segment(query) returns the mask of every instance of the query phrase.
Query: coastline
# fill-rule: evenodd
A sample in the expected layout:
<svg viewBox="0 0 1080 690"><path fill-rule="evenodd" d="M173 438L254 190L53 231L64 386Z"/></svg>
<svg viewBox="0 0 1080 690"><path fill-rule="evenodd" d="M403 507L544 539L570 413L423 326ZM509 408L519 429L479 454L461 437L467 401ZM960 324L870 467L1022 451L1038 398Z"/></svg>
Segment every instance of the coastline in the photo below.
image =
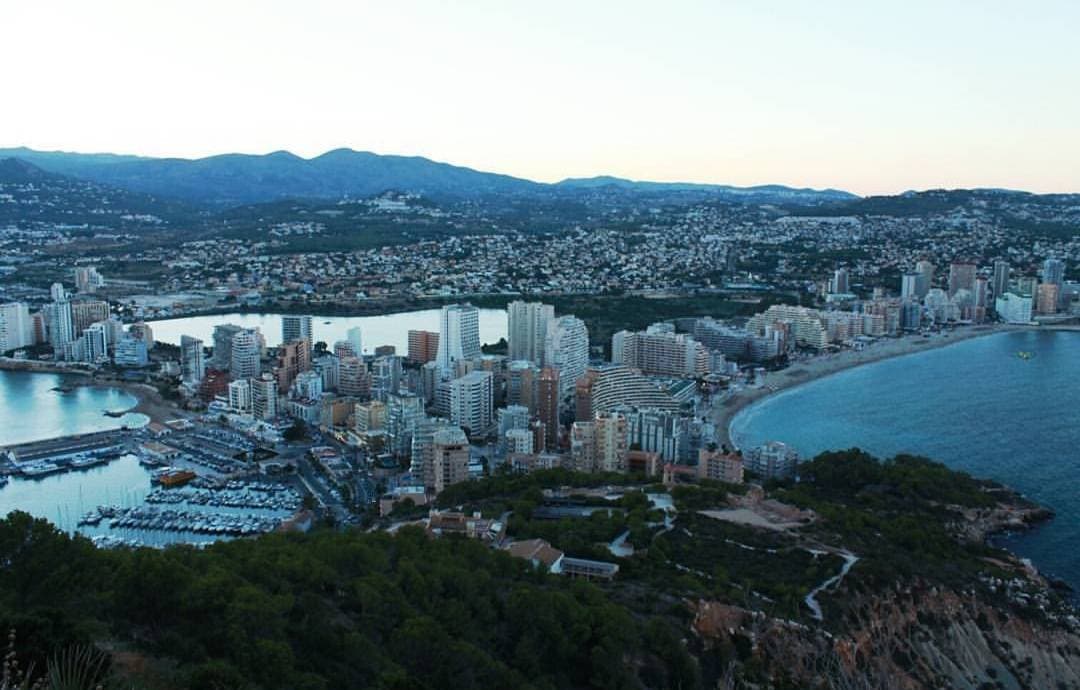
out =
<svg viewBox="0 0 1080 690"><path fill-rule="evenodd" d="M926 338L919 336L908 336L876 342L863 350L845 350L837 353L815 356L810 359L796 362L781 371L766 373L764 384L759 387L741 389L721 403L712 415L717 428L718 443L738 449L731 436L731 424L741 411L771 395L856 367L885 360L937 349L975 338L1004 333L1032 330L1075 330L1071 328L1059 328L1040 326L983 324L983 325L958 327Z"/></svg>
<svg viewBox="0 0 1080 690"><path fill-rule="evenodd" d="M117 381L86 380L73 382L72 386L112 390L119 390L135 398L136 404L128 409L111 411L125 414L136 413L145 415L150 422L162 423L181 417L186 417L182 410L165 400L157 389L148 384Z"/></svg>
<svg viewBox="0 0 1080 690"><path fill-rule="evenodd" d="M151 422L161 423L185 415L183 410L166 400L155 387L148 384L97 378L94 371L66 366L61 363L0 358L0 370L38 374L53 374L64 377L73 377L65 383L73 388L95 388L105 390L119 390L133 397L136 401L134 405L123 410L109 410L111 412L144 414Z"/></svg>

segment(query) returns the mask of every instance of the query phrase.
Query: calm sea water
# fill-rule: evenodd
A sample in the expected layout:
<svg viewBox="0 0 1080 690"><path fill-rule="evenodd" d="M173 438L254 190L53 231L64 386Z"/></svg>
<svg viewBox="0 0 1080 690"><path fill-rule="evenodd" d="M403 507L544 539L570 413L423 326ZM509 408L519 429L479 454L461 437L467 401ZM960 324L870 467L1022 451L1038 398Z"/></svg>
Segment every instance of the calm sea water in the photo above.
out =
<svg viewBox="0 0 1080 690"><path fill-rule="evenodd" d="M0 517L17 509L47 520L68 533L76 531L87 536L106 535L136 540L145 545L164 545L174 543L202 543L231 538L223 535L208 536L187 532L171 532L125 528L111 529L105 521L96 526L77 526L81 516L102 504L127 508L140 506L152 487L149 471L138 463L135 455L125 455L106 464L82 470L50 475L37 479L12 479L6 486L0 487ZM178 509L200 512L284 517L286 511L272 509L215 507L184 504L180 506L160 506L165 509Z"/></svg>
<svg viewBox="0 0 1080 690"><path fill-rule="evenodd" d="M68 379L59 374L0 371L0 447L9 445L70 435L116 429L126 425L130 427L140 426L147 421L143 414L131 414L118 418L107 417L103 412L129 409L137 403L136 399L120 390L80 387L64 393L53 389L79 379Z"/></svg>
<svg viewBox="0 0 1080 690"><path fill-rule="evenodd" d="M780 393L744 410L733 421L731 431L740 446L755 445L770 439L793 444L804 456L856 446L884 458L903 452L924 455L971 474L1001 481L1055 511L1058 518L1032 532L1008 537L1001 543L1020 555L1029 558L1044 572L1063 579L1080 592L1080 443L1080 332L1016 332L992 335L933 350L858 367ZM1020 351L1034 353L1028 361L1017 356Z"/></svg>
<svg viewBox="0 0 1080 690"><path fill-rule="evenodd" d="M395 314L361 317L313 317L313 333L315 341L323 341L332 347L334 342L346 339L347 331L355 327L361 327L363 349L368 354L381 345L394 345L399 354L406 354L409 330L440 331L440 309L430 309ZM209 347L212 343L212 334L215 326L230 323L246 327L259 327L271 346L277 345L281 339L281 316L274 314L221 314L217 315L178 318L151 322L154 338L163 342L178 345L183 334L199 338ZM507 315L504 310L480 309L479 314L479 334L481 343L494 343L507 336Z"/></svg>

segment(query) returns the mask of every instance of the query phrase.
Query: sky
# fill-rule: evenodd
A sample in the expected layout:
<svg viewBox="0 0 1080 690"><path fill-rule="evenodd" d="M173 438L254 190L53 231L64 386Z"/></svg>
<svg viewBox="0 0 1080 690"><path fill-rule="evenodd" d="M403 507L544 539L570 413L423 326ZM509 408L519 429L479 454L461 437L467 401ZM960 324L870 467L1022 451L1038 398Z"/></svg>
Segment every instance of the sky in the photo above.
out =
<svg viewBox="0 0 1080 690"><path fill-rule="evenodd" d="M543 181L607 174L649 180L832 187L869 195L942 187L1004 187L1042 192L1080 192L1080 3L1076 0L982 1L783 0L619 1L409 0L374 2L195 0L55 0L28 2L5 1L0 37L0 146L190 158L229 152L264 153L285 148L307 158L338 147L412 155Z"/></svg>

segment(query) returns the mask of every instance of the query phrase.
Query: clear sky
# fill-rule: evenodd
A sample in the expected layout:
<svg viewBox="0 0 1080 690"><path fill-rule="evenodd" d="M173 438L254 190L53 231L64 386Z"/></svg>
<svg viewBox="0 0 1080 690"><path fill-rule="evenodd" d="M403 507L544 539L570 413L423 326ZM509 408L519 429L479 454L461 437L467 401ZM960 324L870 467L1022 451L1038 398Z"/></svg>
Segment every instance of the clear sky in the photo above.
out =
<svg viewBox="0 0 1080 690"><path fill-rule="evenodd" d="M193 157L233 151L263 153L284 148L308 157L336 147L413 155L546 181L601 174L656 180L837 187L861 193L891 193L913 188L995 186L1044 191L1080 191L1080 0L999 0L603 1L424 0L349 1L14 0L4 3L0 28L0 145Z"/></svg>

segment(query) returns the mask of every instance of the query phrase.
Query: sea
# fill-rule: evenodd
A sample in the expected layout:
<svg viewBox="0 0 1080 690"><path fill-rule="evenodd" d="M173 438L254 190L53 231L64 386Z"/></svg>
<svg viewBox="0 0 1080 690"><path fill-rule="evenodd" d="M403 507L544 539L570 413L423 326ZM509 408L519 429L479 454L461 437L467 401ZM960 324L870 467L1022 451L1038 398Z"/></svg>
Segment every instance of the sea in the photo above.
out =
<svg viewBox="0 0 1080 690"><path fill-rule="evenodd" d="M105 412L127 411L138 403L134 397L118 389L75 386L83 377L48 373L0 370L0 447L70 435L143 426L148 420L143 414L131 413L118 417L107 416Z"/></svg>
<svg viewBox="0 0 1080 690"><path fill-rule="evenodd" d="M883 459L901 453L923 455L970 474L1002 482L1056 512L1056 518L1033 530L1001 537L996 543L1031 561L1045 574L1062 579L1080 593L1080 441L1080 332L1023 331L994 334L850 369L772 395L740 412L731 423L732 438L743 449L774 439L794 446L804 458L831 449L861 448Z"/></svg>

